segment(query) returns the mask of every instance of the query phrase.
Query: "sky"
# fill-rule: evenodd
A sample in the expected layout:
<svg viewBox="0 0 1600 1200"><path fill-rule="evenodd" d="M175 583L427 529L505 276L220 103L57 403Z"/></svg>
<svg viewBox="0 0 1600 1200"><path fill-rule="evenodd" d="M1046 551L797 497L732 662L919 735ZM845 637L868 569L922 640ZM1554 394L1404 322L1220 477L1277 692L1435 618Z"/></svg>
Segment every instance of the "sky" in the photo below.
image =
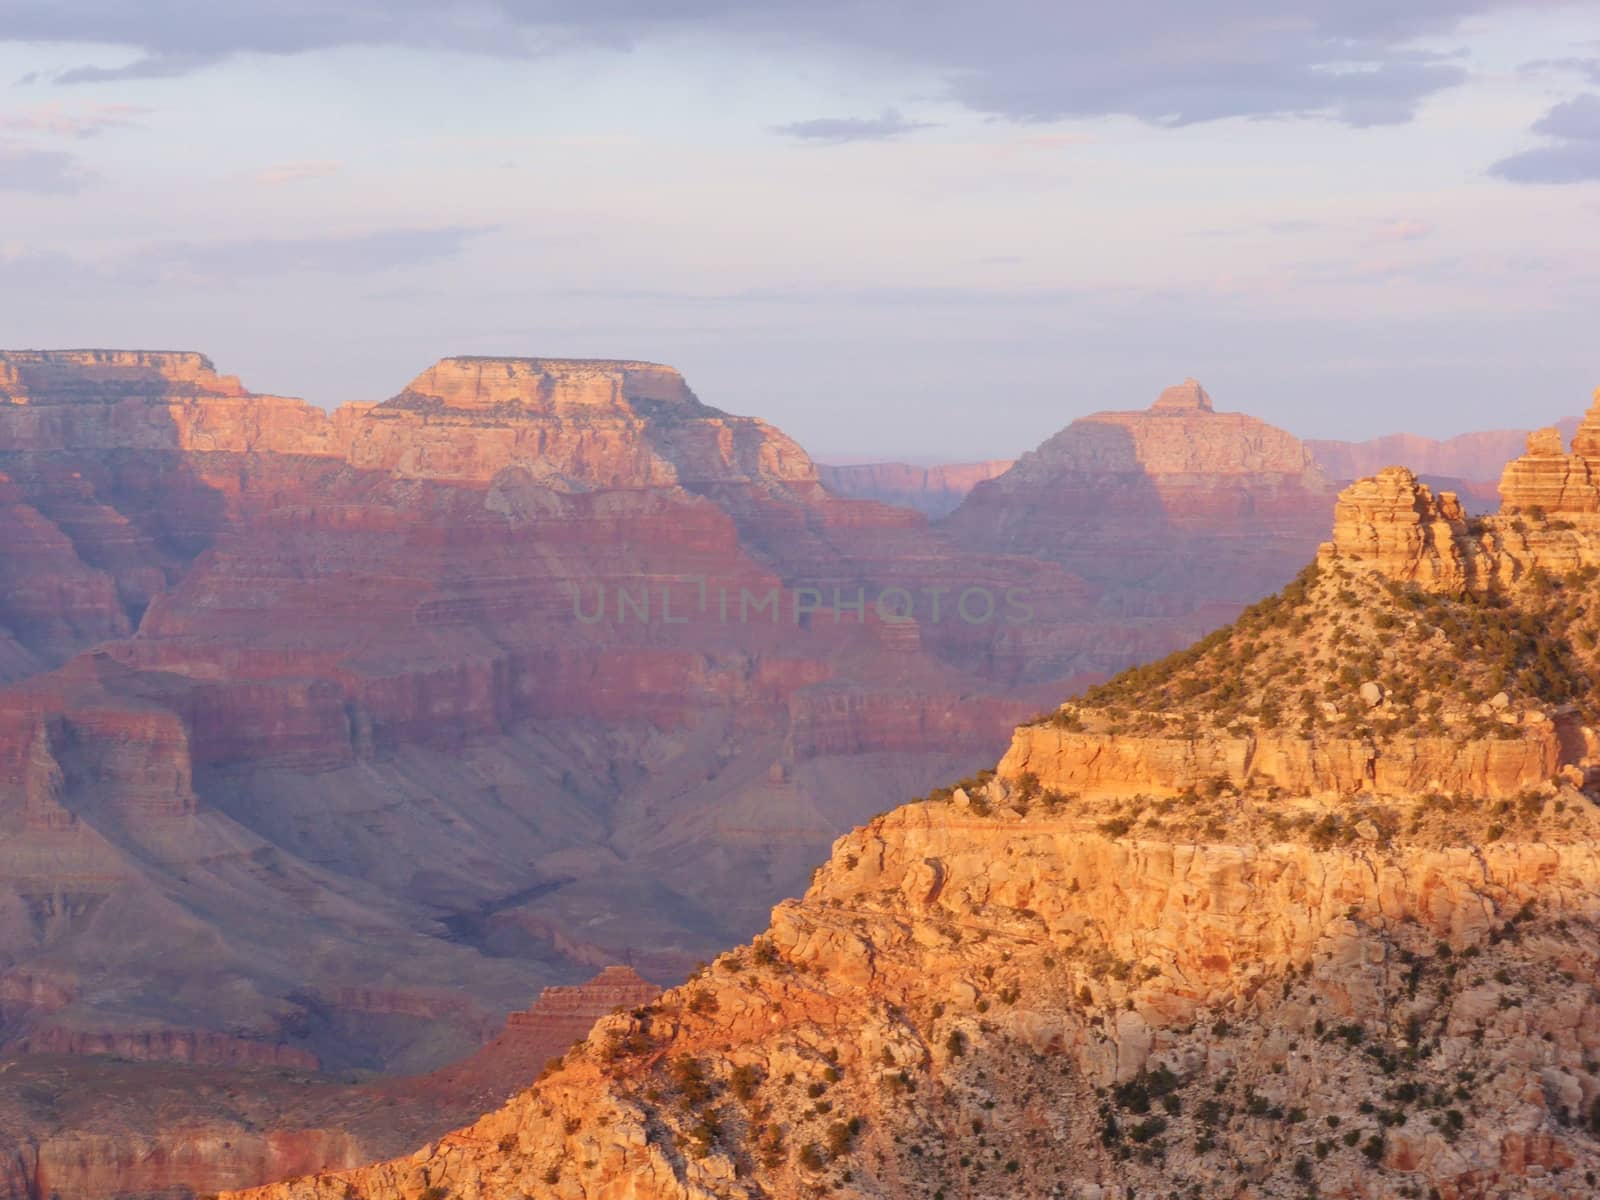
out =
<svg viewBox="0 0 1600 1200"><path fill-rule="evenodd" d="M453 353L641 358L676 365L706 403L771 420L819 456L967 459L1012 456L1095 409L1144 407L1164 385L1195 375L1223 409L1248 411L1307 437L1358 437L1536 425L1586 408L1600 374L1600 0L1128 0L1114 5L1058 0L472 0L0 0L0 346L200 349L256 390L332 404L391 396L433 360Z"/></svg>

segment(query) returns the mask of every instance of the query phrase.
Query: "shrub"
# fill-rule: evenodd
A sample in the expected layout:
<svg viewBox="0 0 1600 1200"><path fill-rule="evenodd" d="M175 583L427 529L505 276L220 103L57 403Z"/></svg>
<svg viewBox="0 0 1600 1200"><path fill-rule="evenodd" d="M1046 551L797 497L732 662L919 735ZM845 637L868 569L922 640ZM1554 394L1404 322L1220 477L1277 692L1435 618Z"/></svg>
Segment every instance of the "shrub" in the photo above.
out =
<svg viewBox="0 0 1600 1200"><path fill-rule="evenodd" d="M691 1105L703 1103L712 1096L712 1087L706 1075L704 1065L697 1059L689 1055L683 1055L674 1060L670 1069L673 1082L685 1101Z"/></svg>
<svg viewBox="0 0 1600 1200"><path fill-rule="evenodd" d="M853 1118L848 1122L835 1122L829 1126L827 1136L829 1158L839 1158L849 1151L861 1127L860 1118Z"/></svg>
<svg viewBox="0 0 1600 1200"><path fill-rule="evenodd" d="M732 1088L735 1095L740 1101L747 1103L754 1098L761 1081L761 1070L753 1064L744 1064L735 1069L732 1075Z"/></svg>

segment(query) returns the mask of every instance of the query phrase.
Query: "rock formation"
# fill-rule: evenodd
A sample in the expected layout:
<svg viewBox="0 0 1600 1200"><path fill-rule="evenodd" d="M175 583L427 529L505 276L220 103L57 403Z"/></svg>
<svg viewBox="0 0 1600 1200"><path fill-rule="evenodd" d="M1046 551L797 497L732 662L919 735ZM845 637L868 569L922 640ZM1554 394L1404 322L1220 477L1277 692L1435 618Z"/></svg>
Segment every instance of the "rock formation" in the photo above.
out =
<svg viewBox="0 0 1600 1200"><path fill-rule="evenodd" d="M1542 429L1528 436L1526 452L1505 466L1499 487L1503 507L1498 514L1469 521L1453 493L1435 494L1404 468L1390 468L1371 479L1358 482L1340 496L1332 541L1324 550L1325 561L1344 560L1371 566L1388 576L1435 590L1471 588L1480 591L1535 576L1560 576L1600 566L1600 551L1594 536L1600 529L1600 399L1599 395L1574 436L1573 453L1566 453L1559 429Z"/></svg>
<svg viewBox="0 0 1600 1200"><path fill-rule="evenodd" d="M999 766L842 836L803 899L778 905L767 931L646 1007L606 1018L561 1063L500 1109L402 1159L249 1192L250 1200L612 1198L1031 1196L1091 1200L1149 1194L1476 1200L1591 1196L1600 1185L1600 708L1600 630L1591 603L1594 568L1555 573L1600 548L1600 527L1524 509L1472 524L1399 469L1346 491L1333 540L1294 584L1188 650L1100 685L1019 731Z"/></svg>
<svg viewBox="0 0 1600 1200"><path fill-rule="evenodd" d="M1238 608L1283 585L1324 536L1335 493L1303 444L1289 434L1241 413L1218 413L1200 383L1190 380L1164 391L1149 410L1098 412L1074 422L994 479L977 485L941 527L965 548L1025 554L1057 563L1101 588L1100 608L1125 619L1191 617L1174 646L1236 613Z"/></svg>

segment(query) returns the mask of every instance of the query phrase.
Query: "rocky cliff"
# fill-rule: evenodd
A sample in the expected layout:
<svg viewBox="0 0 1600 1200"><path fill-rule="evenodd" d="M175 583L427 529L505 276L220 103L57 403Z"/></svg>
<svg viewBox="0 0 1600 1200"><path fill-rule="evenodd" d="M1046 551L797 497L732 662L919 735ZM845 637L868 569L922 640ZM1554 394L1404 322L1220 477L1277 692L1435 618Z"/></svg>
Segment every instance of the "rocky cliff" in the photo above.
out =
<svg viewBox="0 0 1600 1200"><path fill-rule="evenodd" d="M1600 835L1593 700L1600 653L1586 570L1555 574L1600 537L1574 518L1515 507L1527 463L1509 473L1508 512L1477 529L1398 471L1345 493L1334 539L1295 584L1189 650L1101 685L1019 732L999 768L882 816L838 840L804 898L779 905L766 932L653 1003L600 1021L585 1043L504 1107L403 1159L252 1192L263 1200L554 1197L605 1200L998 1195L1095 1199L1151 1194L1476 1200L1590 1196L1600 1185ZM1440 521L1488 561L1478 574L1422 569ZM1525 525L1510 568L1493 533L1498 520Z"/></svg>

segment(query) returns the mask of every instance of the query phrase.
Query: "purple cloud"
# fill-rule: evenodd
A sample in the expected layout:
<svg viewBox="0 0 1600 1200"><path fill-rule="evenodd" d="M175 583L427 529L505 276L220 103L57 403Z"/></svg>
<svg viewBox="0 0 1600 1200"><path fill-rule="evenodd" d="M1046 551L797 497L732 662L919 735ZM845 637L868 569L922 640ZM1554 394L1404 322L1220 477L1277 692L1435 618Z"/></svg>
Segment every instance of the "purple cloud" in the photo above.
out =
<svg viewBox="0 0 1600 1200"><path fill-rule="evenodd" d="M0 145L0 192L6 191L48 195L63 195L79 192L92 177L83 170L75 156L66 152Z"/></svg>
<svg viewBox="0 0 1600 1200"><path fill-rule="evenodd" d="M1600 93L1588 93L1556 105L1533 125L1531 131L1553 140L1551 144L1512 155L1493 164L1490 173L1511 182L1526 183L1565 184L1600 181Z"/></svg>
<svg viewBox="0 0 1600 1200"><path fill-rule="evenodd" d="M831 143L890 140L915 131L934 127L931 123L908 121L897 110L890 108L875 118L818 118L773 127L775 132L798 140Z"/></svg>
<svg viewBox="0 0 1600 1200"><path fill-rule="evenodd" d="M579 45L625 48L655 36L687 33L821 46L889 59L942 76L951 98L981 112L1025 121L1120 113L1165 126L1234 117L1323 115L1356 126L1408 121L1423 99L1466 78L1459 62L1416 49L1417 38L1451 35L1468 19L1490 12L1556 7L1558 0L1410 0L1403 4L1318 0L1235 0L1202 6L1187 0L1131 0L1115 5L1063 4L1053 0L994 0L980 7L964 0L510 0L441 5L424 0L242 0L205 6L179 0L0 0L0 39L126 46L141 56L128 65L76 67L57 78L72 83L182 75L238 53L287 54L337 46L380 45L529 56Z"/></svg>

